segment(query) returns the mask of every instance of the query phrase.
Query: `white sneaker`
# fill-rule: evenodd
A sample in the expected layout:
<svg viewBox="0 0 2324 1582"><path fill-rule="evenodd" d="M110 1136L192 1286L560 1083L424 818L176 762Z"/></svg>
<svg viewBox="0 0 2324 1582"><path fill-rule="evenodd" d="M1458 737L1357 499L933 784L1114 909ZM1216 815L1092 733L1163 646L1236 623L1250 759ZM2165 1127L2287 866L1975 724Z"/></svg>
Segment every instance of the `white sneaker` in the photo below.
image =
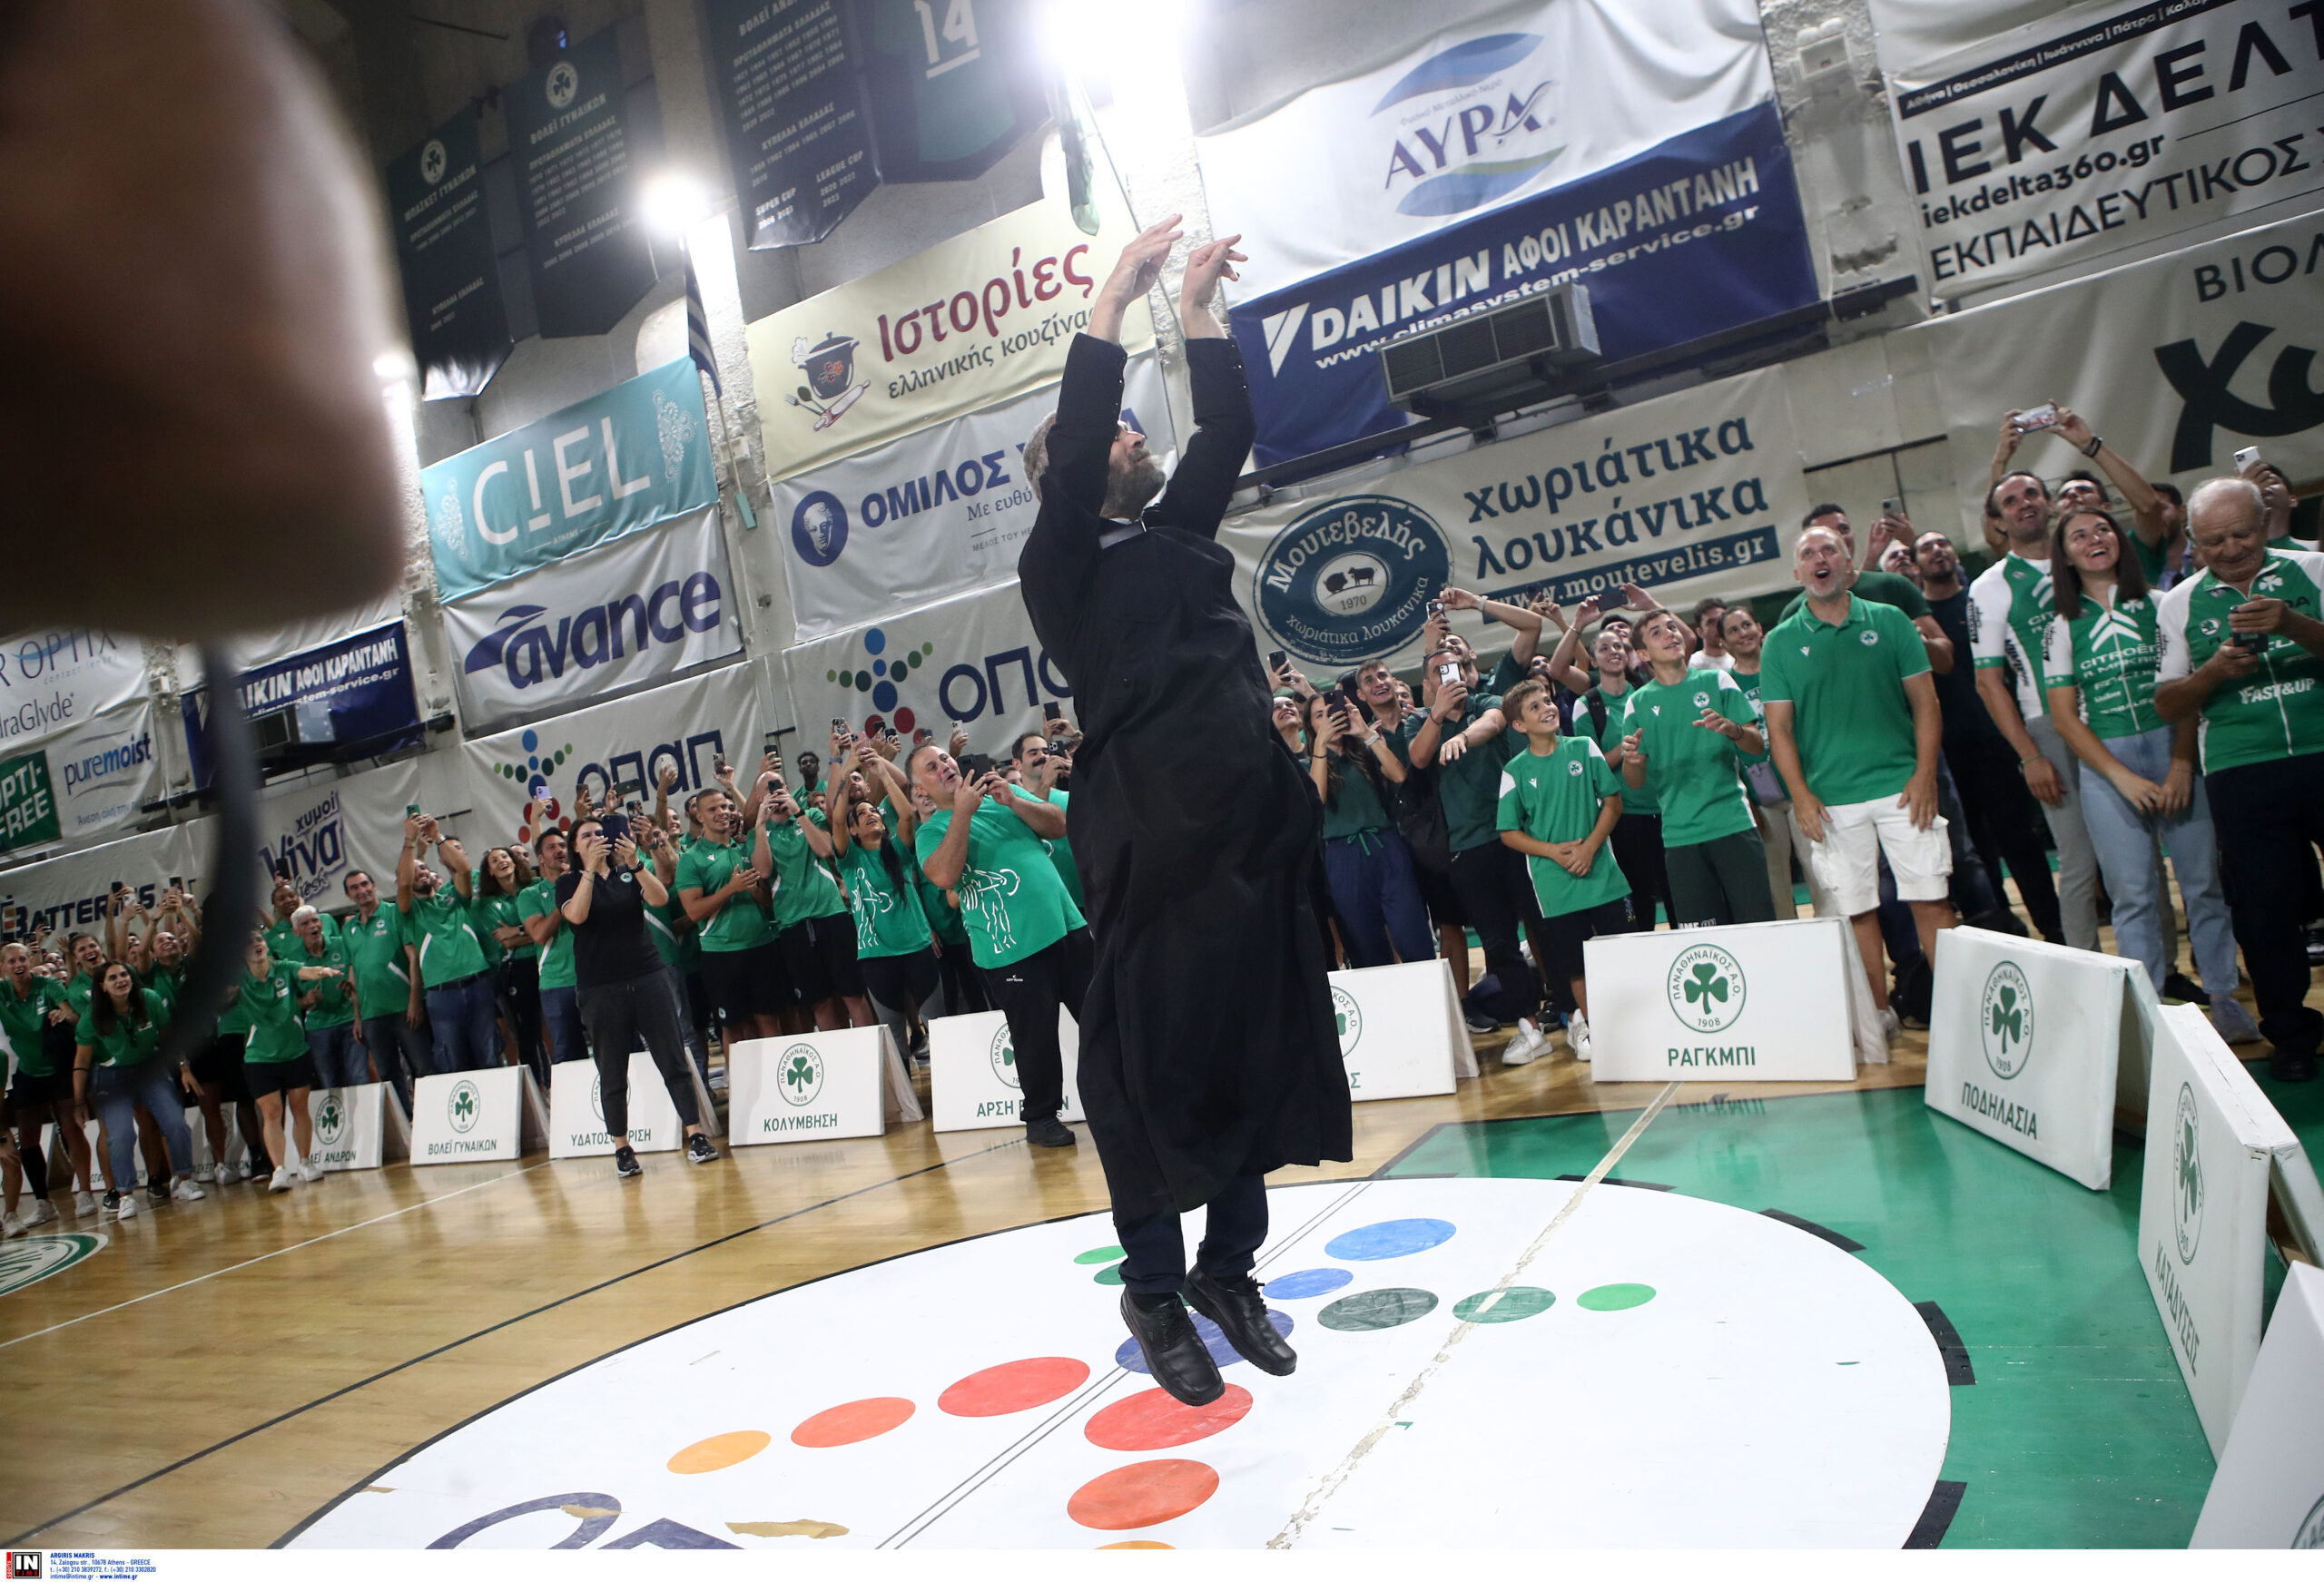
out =
<svg viewBox="0 0 2324 1582"><path fill-rule="evenodd" d="M291 1190L294 1181L293 1172L287 1166L280 1166L273 1173L269 1184L269 1190L275 1193L281 1193Z"/></svg>
<svg viewBox="0 0 2324 1582"><path fill-rule="evenodd" d="M74 1210L76 1216L84 1218L96 1216L98 1211L96 1201L92 1193L86 1190L78 1190L74 1197Z"/></svg>
<svg viewBox="0 0 2324 1582"><path fill-rule="evenodd" d="M1591 1058L1590 1033L1585 1016L1577 1011L1566 1024L1566 1033L1569 1048L1577 1061L1588 1063Z"/></svg>
<svg viewBox="0 0 2324 1582"><path fill-rule="evenodd" d="M247 1155L238 1165L237 1179L241 1181L250 1181L253 1175L253 1171Z"/></svg>
<svg viewBox="0 0 2324 1582"><path fill-rule="evenodd" d="M215 1170L212 1164L204 1164L198 1167L194 1173L194 1179L197 1183L204 1184L213 1184L215 1177Z"/></svg>
<svg viewBox="0 0 2324 1582"><path fill-rule="evenodd" d="M133 1190L121 1194L116 1214L117 1219L123 1222L140 1213L137 1195Z"/></svg>
<svg viewBox="0 0 2324 1582"><path fill-rule="evenodd" d="M301 1179L309 1183L318 1182L323 1178L324 1171L310 1159L303 1159L298 1168L298 1173Z"/></svg>
<svg viewBox="0 0 2324 1582"><path fill-rule="evenodd" d="M1514 1066L1529 1064L1547 1052L1548 1041L1531 1019L1520 1017L1517 1029L1500 1056L1504 1066Z"/></svg>
<svg viewBox="0 0 2324 1582"><path fill-rule="evenodd" d="M1903 1029L1900 1015L1891 1007L1882 1007L1880 1013L1884 1038L1886 1043L1892 1044L1897 1041Z"/></svg>
<svg viewBox="0 0 2324 1582"><path fill-rule="evenodd" d="M35 1225L56 1222L60 1216L54 1204L48 1198L35 1199L35 1205L31 1217L31 1223Z"/></svg>
<svg viewBox="0 0 2324 1582"><path fill-rule="evenodd" d="M0 1214L0 1239L12 1239L27 1232L34 1223L29 1214Z"/></svg>
<svg viewBox="0 0 2324 1582"><path fill-rule="evenodd" d="M193 1179L181 1176L172 1184L171 1194L173 1200L181 1202L202 1201L208 1195Z"/></svg>

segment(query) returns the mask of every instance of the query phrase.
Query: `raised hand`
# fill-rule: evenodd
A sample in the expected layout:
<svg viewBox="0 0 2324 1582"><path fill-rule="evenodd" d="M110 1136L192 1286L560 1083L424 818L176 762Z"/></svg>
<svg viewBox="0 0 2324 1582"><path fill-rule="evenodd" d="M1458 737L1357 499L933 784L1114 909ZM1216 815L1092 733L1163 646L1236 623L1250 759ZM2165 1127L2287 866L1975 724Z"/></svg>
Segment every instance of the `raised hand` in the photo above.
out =
<svg viewBox="0 0 2324 1582"><path fill-rule="evenodd" d="M1480 595L1472 592L1456 587L1448 586L1442 590L1440 597L1447 609L1472 610L1480 609L1483 602Z"/></svg>
<svg viewBox="0 0 2324 1582"><path fill-rule="evenodd" d="M1219 280L1240 279L1233 264L1248 260L1246 255L1233 250L1242 238L1238 233L1198 245L1190 251L1181 284L1180 294L1182 310L1210 310Z"/></svg>
<svg viewBox="0 0 2324 1582"><path fill-rule="evenodd" d="M1098 339L1119 342L1121 321L1130 306L1147 294L1159 280L1165 260L1183 234L1179 227L1183 216L1173 212L1147 227L1126 245L1110 275L1098 290L1091 308L1088 334Z"/></svg>
<svg viewBox="0 0 2324 1582"><path fill-rule="evenodd" d="M1716 710L1706 707L1694 723L1697 727L1713 731L1732 740L1740 727Z"/></svg>

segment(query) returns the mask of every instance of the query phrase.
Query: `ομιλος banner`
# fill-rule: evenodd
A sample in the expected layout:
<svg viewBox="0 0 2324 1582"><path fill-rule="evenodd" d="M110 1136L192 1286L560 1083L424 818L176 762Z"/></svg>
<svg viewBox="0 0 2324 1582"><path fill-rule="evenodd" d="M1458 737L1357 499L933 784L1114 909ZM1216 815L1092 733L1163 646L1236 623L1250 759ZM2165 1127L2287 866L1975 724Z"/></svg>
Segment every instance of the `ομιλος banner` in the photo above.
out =
<svg viewBox="0 0 2324 1582"><path fill-rule="evenodd" d="M1034 523L1039 505L1022 467L1022 448L1038 421L1054 411L1059 392L1053 384L992 408L943 422L773 486L770 523L783 531L753 536L747 543L760 553L779 548L800 640L811 640L974 588L1014 579L1019 553ZM1149 453L1166 459L1172 450L1168 405L1157 357L1149 352L1130 359L1126 372L1124 418L1147 434Z"/></svg>
<svg viewBox="0 0 2324 1582"><path fill-rule="evenodd" d="M683 358L421 470L439 594L448 602L588 546L717 500L699 372Z"/></svg>
<svg viewBox="0 0 2324 1582"><path fill-rule="evenodd" d="M1984 289L2132 246L2150 245L2182 231L2324 187L2324 138L2313 112L2324 54L2324 34L2309 8L2267 0L2183 0L2171 5L2110 0L2043 18L1892 78L1893 104L1908 179L1919 204L1929 288L1941 297Z"/></svg>
<svg viewBox="0 0 2324 1582"><path fill-rule="evenodd" d="M464 717L474 728L656 682L741 652L742 643L719 509L714 505L547 565L441 607L447 633L458 661Z"/></svg>
<svg viewBox="0 0 2324 1582"><path fill-rule="evenodd" d="M747 245L758 250L821 241L880 184L869 122L841 0L705 0L706 40L734 185L748 218Z"/></svg>
<svg viewBox="0 0 2324 1582"><path fill-rule="evenodd" d="M487 201L479 176L482 166L477 110L466 104L416 147L387 164L384 182L413 351L421 373L423 399L470 397L482 390L513 349Z"/></svg>
<svg viewBox="0 0 2324 1582"><path fill-rule="evenodd" d="M638 209L638 188L616 26L609 26L504 90L503 100L539 331L545 337L595 335L609 332L654 283L657 272Z"/></svg>
<svg viewBox="0 0 2324 1582"><path fill-rule="evenodd" d="M298 714L301 742L332 742L347 755L381 755L417 742L420 728L404 625L400 621L264 666L243 671L238 682L244 708L253 716L291 711ZM206 727L209 689L206 684L182 693L182 706L196 785L209 785L212 769Z"/></svg>

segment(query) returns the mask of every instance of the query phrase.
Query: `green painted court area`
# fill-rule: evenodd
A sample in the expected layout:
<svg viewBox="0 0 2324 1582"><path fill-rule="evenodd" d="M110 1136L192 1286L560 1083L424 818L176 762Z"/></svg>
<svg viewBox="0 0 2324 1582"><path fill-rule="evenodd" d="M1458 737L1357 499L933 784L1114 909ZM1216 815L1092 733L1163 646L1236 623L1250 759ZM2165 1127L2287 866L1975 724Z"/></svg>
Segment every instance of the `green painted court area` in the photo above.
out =
<svg viewBox="0 0 2324 1582"><path fill-rule="evenodd" d="M1974 1384L1955 1381L1952 1433L1942 1478L1965 1486L1941 1548L2184 1548L2208 1489L2214 1463L2135 1257L2142 1145L2118 1132L2112 1190L2096 1194L1925 1108L1917 1088L1776 1099L1674 1101L1633 1145L1610 1179L1649 1184L1755 1212L1779 1210L1863 1245L1857 1255L1915 1303L1935 1303L1957 1333ZM1443 1125L1384 1171L1385 1175L1578 1176L1591 1169L1636 1119L1635 1111ZM2324 1129L2324 1083L2282 1088L2260 1080L2316 1158ZM2270 1256L2270 1300L2283 1275Z"/></svg>

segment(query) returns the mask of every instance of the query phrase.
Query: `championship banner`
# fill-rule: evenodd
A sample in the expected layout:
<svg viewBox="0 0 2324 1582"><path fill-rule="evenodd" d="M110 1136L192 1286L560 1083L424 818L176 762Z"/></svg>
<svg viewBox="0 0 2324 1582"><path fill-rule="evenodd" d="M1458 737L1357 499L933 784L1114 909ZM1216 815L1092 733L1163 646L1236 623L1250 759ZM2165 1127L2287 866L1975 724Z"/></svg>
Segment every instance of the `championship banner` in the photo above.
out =
<svg viewBox="0 0 2324 1582"><path fill-rule="evenodd" d="M1019 551L1033 526L1039 506L1022 466L1022 448L1039 420L1057 410L1058 388L1053 384L995 407L939 424L773 486L773 523L788 523L789 534L753 536L752 545L779 545L799 639L812 639L964 591L1014 579ZM1124 418L1147 435L1149 452L1169 466L1171 419L1157 356L1150 352L1130 359L1126 371Z"/></svg>
<svg viewBox="0 0 2324 1582"><path fill-rule="evenodd" d="M1071 338L1086 327L1095 293L1135 230L1116 196L1101 203L1099 233L1085 236L1062 200L1030 204L896 264L803 300L746 327L771 479L780 480L962 413L995 405L1059 379ZM1122 342L1133 354L1154 345L1150 310L1142 300L1125 315Z"/></svg>
<svg viewBox="0 0 2324 1582"><path fill-rule="evenodd" d="M2107 0L2046 17L1891 77L1895 117L1909 182L1919 202L1931 289L1940 297L1958 296L2134 246L2152 246L2189 229L2318 191L2324 183L2314 105L2324 43L2311 13L2279 0L2179 0L2168 5Z"/></svg>
<svg viewBox="0 0 2324 1582"><path fill-rule="evenodd" d="M637 182L616 25L575 45L544 68L507 85L501 93L539 331L546 338L609 333L654 283L657 272L637 206Z"/></svg>
<svg viewBox="0 0 2324 1582"><path fill-rule="evenodd" d="M117 881L125 885L131 897L152 909L172 880L203 876L211 853L205 828L177 826L68 852L0 872L0 938L40 940L54 931L103 932L111 886Z"/></svg>
<svg viewBox="0 0 2324 1582"><path fill-rule="evenodd" d="M876 134L881 178L890 183L967 181L982 175L1049 117L1048 48L1038 32L1049 8L1039 0L949 0L940 7L923 0L856 0L854 7L862 34L864 81Z"/></svg>
<svg viewBox="0 0 2324 1582"><path fill-rule="evenodd" d="M484 727L650 683L740 653L743 646L719 509L714 506L558 561L441 607L446 631L458 662L463 716L471 728Z"/></svg>
<svg viewBox="0 0 2324 1582"><path fill-rule="evenodd" d="M649 805L659 768L666 762L679 768L675 801L713 782L716 758L725 756L742 786L756 770L765 730L775 722L760 693L760 668L742 663L490 736L470 739L462 746L473 811L454 830L471 847L516 838L529 840L537 833L522 817L532 785L546 783L556 828L569 824L576 784L586 775L601 801L613 782L643 781Z"/></svg>
<svg viewBox="0 0 2324 1582"><path fill-rule="evenodd" d="M714 504L718 497L709 451L699 373L691 360L681 359L420 471L439 594L447 602L675 515Z"/></svg>
<svg viewBox="0 0 2324 1582"><path fill-rule="evenodd" d="M259 860L262 892L271 888L272 872L281 871L298 890L302 900L326 912L348 905L342 883L359 867L371 874L384 894L391 895L407 807L422 800L420 769L417 760L408 760L343 779L308 781L269 791L261 803ZM216 820L209 818L192 825L203 851L209 850Z"/></svg>
<svg viewBox="0 0 2324 1582"><path fill-rule="evenodd" d="M241 673L238 682L243 708L253 717L286 713L293 715L298 742L327 749L320 757L378 756L417 743L421 734L405 626L400 621ZM206 683L181 693L181 706L195 783L206 787L212 780L206 724L210 693Z"/></svg>
<svg viewBox="0 0 2324 1582"><path fill-rule="evenodd" d="M477 108L465 104L420 144L387 164L384 183L412 349L421 374L423 400L471 397L482 390L513 349L488 210L479 175L482 161Z"/></svg>
<svg viewBox="0 0 2324 1582"><path fill-rule="evenodd" d="M734 189L745 215L745 243L754 250L819 241L879 185L871 128L842 0L704 0L704 51L711 67Z"/></svg>
<svg viewBox="0 0 2324 1582"><path fill-rule="evenodd" d="M1634 581L1673 605L1713 593L1730 599L1778 590L1791 584L1790 550L1808 502L1782 372L1768 368L1426 463L1406 463L1361 486L1364 492L1275 502L1228 519L1217 537L1237 558L1236 585L1264 649L1277 647L1336 671L1375 658L1398 666L1418 663L1425 607L1448 584L1505 600L1543 592L1567 606L1595 594L1609 609L1620 602L1620 585Z"/></svg>
<svg viewBox="0 0 2324 1582"><path fill-rule="evenodd" d="M147 695L147 671L143 645L135 637L123 637L89 628L64 628L23 633L0 641L0 752L14 752Z"/></svg>

